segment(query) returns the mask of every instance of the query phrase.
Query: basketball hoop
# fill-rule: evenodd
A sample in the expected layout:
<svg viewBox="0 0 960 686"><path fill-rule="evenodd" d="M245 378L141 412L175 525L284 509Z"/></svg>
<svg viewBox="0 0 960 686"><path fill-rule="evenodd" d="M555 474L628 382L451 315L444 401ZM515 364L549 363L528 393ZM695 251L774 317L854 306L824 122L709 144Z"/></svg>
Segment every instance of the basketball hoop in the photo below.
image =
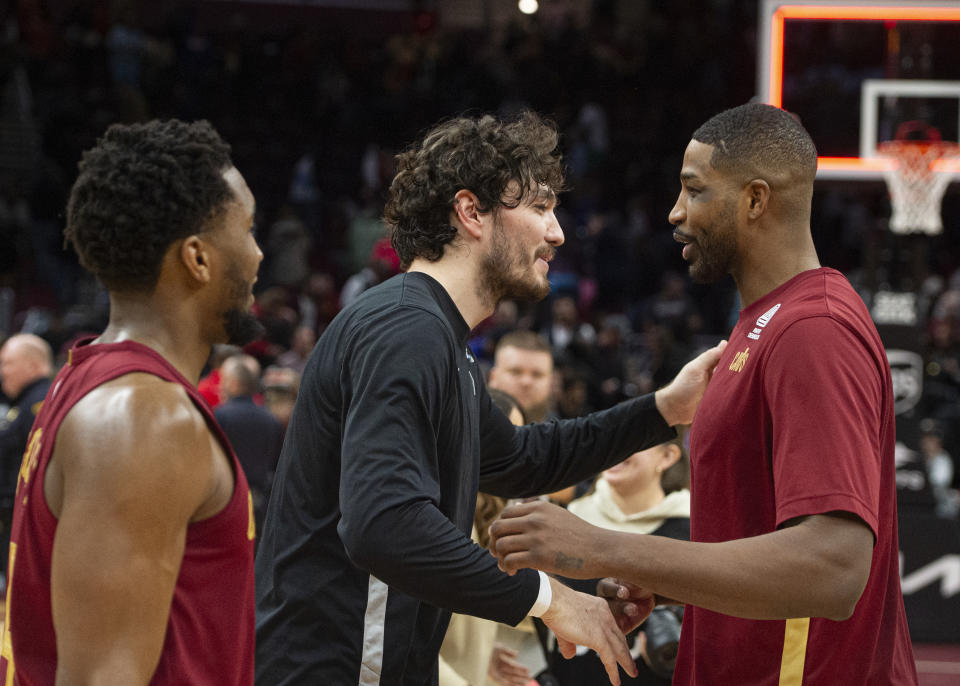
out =
<svg viewBox="0 0 960 686"><path fill-rule="evenodd" d="M953 176L951 172L934 169L935 163L942 160L960 160L960 145L941 141L939 132L936 128L917 122L906 122L898 128L896 139L878 144L877 149L882 156L892 159L894 164L883 172L890 194L892 213L889 223L890 231L899 234L922 233L929 235L942 234L943 227L940 211L943 195ZM920 130L926 135L926 140L913 140L908 137Z"/></svg>

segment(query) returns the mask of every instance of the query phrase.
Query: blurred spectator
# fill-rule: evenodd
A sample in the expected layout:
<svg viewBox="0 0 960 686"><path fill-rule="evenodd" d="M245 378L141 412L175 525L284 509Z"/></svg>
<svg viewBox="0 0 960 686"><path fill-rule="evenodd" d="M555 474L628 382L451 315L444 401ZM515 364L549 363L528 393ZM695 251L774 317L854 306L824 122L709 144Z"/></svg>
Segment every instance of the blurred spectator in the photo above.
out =
<svg viewBox="0 0 960 686"><path fill-rule="evenodd" d="M207 402L211 408L215 408L223 401L220 390L221 374L220 367L227 358L240 353L241 349L236 346L225 344L218 344L213 346L207 366L210 370L207 375L203 376L198 383L198 390Z"/></svg>
<svg viewBox="0 0 960 686"><path fill-rule="evenodd" d="M592 389L595 406L608 407L621 400L637 394L625 385L626 373L626 343L632 336L629 321L624 315L607 315L602 321L597 337L595 347L591 349L588 362L596 382L596 388Z"/></svg>
<svg viewBox="0 0 960 686"><path fill-rule="evenodd" d="M585 357L589 348L595 343L596 333L594 327L588 322L581 321L576 302L573 296L561 294L553 297L551 305L551 322L542 331L556 357L561 357L570 354L581 359Z"/></svg>
<svg viewBox="0 0 960 686"><path fill-rule="evenodd" d="M255 357L264 365L272 364L278 356L290 348L294 331L299 321L298 313L290 304L295 298L285 289L275 285L257 295L254 311L265 329L264 337L246 346L244 350Z"/></svg>
<svg viewBox="0 0 960 686"><path fill-rule="evenodd" d="M285 205L281 209L278 217L270 227L266 241L265 252L270 255L269 266L269 276L270 284L291 287L300 285L309 275L309 257L311 246L311 240L306 227L296 214L291 206Z"/></svg>
<svg viewBox="0 0 960 686"><path fill-rule="evenodd" d="M557 366L553 376L554 389L553 394L556 399L556 412L557 416L564 419L582 416L592 411L589 403L588 382L588 375L581 365L574 363L562 363Z"/></svg>
<svg viewBox="0 0 960 686"><path fill-rule="evenodd" d="M294 331L290 349L280 354L275 361L277 366L293 369L302 375L304 368L317 339L314 329L306 326L299 326Z"/></svg>
<svg viewBox="0 0 960 686"><path fill-rule="evenodd" d="M648 320L667 327L675 339L687 340L688 336L687 326L690 318L696 310L695 304L687 291L689 279L685 276L673 271L666 271L662 277L660 290L649 299L645 315Z"/></svg>
<svg viewBox="0 0 960 686"><path fill-rule="evenodd" d="M220 367L222 404L214 410L214 415L230 442L249 482L257 530L261 528L273 475L283 442L283 429L279 421L267 410L254 403L254 395L259 391L259 364L250 355L234 355L226 359Z"/></svg>
<svg viewBox="0 0 960 686"><path fill-rule="evenodd" d="M10 404L5 414L0 420L0 530L0 561L2 565L0 573L6 573L11 520L19 470L34 419L38 413L51 382L54 371L52 349L45 340L35 335L22 333L11 336L0 348L0 388Z"/></svg>
<svg viewBox="0 0 960 686"><path fill-rule="evenodd" d="M382 238L377 240L372 249L366 266L348 279L341 290L340 299L340 307L345 307L351 303L364 291L386 280L400 271L400 261L388 238Z"/></svg>
<svg viewBox="0 0 960 686"><path fill-rule="evenodd" d="M294 369L276 366L269 366L264 370L262 381L264 400L264 406L278 421L285 432L288 425L299 390L301 374Z"/></svg>
<svg viewBox="0 0 960 686"><path fill-rule="evenodd" d="M551 396L553 365L553 358L548 344L540 335L528 331L516 331L504 335L497 345L488 383L489 388L503 391L514 397L519 403L528 421L537 422L545 421L550 416L552 400Z"/></svg>
<svg viewBox="0 0 960 686"><path fill-rule="evenodd" d="M361 206L352 214L347 231L347 238L349 253L349 267L351 271L358 271L369 265L370 256L378 241L382 240L387 234L387 228L382 219L383 206L372 188L365 188L361 195Z"/></svg>
<svg viewBox="0 0 960 686"><path fill-rule="evenodd" d="M943 431L935 420L928 418L921 421L921 443L920 447L926 469L927 477L936 502L937 513L945 517L956 518L960 504L960 498L956 489L952 488L955 472L953 460L950 454L946 452L943 446Z"/></svg>
<svg viewBox="0 0 960 686"><path fill-rule="evenodd" d="M518 329L519 315L517 302L511 299L504 299L498 303L492 316L480 324L473 332L474 337L470 342L470 346L473 351L480 359L482 363L493 359L497 343L505 334Z"/></svg>
<svg viewBox="0 0 960 686"><path fill-rule="evenodd" d="M311 329L317 334L321 333L335 316L339 310L339 297L333 277L329 273L323 272L314 272L308 278L302 291L298 296L297 303L300 314L300 324Z"/></svg>

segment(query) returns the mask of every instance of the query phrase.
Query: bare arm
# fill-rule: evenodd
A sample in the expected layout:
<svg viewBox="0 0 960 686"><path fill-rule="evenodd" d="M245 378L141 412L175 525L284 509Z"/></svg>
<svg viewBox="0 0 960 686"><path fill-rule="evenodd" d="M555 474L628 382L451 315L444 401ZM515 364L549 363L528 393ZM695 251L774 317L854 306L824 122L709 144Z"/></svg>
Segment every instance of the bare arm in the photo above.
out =
<svg viewBox="0 0 960 686"><path fill-rule="evenodd" d="M719 543L684 542L657 536L625 534L594 527L558 507L539 502L519 504L508 509L491 527L491 547L505 572L530 567L578 578L615 577L629 581L647 591L729 615L757 619L780 619L794 617L825 617L839 621L850 616L866 584L870 569L874 539L871 529L855 516L839 512L796 519L775 532L745 539Z"/></svg>
<svg viewBox="0 0 960 686"><path fill-rule="evenodd" d="M222 484L223 468L230 469L201 417L182 388L147 375L129 375L98 388L73 408L59 429L55 451L45 478L45 497L58 521L53 550L51 577L52 607L58 654L56 685L124 683L147 684L156 668L164 641L172 596L183 555L188 522L204 509L222 507L229 498L230 484Z"/></svg>

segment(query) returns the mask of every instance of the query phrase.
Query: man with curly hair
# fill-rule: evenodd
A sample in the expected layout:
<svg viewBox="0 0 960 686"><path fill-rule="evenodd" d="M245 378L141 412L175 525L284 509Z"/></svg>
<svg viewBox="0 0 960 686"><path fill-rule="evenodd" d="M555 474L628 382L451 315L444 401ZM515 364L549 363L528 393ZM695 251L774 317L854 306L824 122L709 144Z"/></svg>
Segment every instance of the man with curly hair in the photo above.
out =
<svg viewBox="0 0 960 686"><path fill-rule="evenodd" d="M563 184L556 129L531 112L512 120L457 118L439 125L399 158L386 211L395 250L409 270L365 292L329 325L308 362L279 463L257 559L257 681L261 684L435 684L438 652L452 611L515 625L527 615L541 616L560 638L565 654L572 655L576 644L589 645L602 656L612 683L619 683L617 663L633 672L633 661L604 601L573 591L532 570L509 576L469 537L478 490L506 497L533 496L573 484L637 451L673 437L672 425L689 422L721 348L713 349L688 365L673 383L657 393L581 419L515 427L492 403L467 342L471 329L490 315L503 297L542 298L549 292L548 265L564 236L553 211Z"/></svg>
<svg viewBox="0 0 960 686"><path fill-rule="evenodd" d="M73 346L34 424L19 474L9 558L7 602L0 665L0 682L53 685L71 683L173 684L249 686L253 681L253 512L243 471L195 385L214 343L243 343L259 333L258 323L250 313L252 290L262 256L253 236L254 198L230 157L230 149L207 122L188 124L172 121L113 127L82 158L67 210L66 240L110 293L110 319L104 333Z"/></svg>

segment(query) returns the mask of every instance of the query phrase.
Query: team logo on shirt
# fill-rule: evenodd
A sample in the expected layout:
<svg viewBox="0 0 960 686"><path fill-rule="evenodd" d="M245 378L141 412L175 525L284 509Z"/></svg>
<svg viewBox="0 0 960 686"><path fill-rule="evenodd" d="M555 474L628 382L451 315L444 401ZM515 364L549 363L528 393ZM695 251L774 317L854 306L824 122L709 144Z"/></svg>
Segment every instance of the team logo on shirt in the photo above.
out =
<svg viewBox="0 0 960 686"><path fill-rule="evenodd" d="M729 367L729 369L735 372L740 372L746 363L749 355L749 346L743 351L736 353L732 362Z"/></svg>
<svg viewBox="0 0 960 686"><path fill-rule="evenodd" d="M755 327L751 332L747 334L747 337L753 340L758 340L761 332L781 307L781 303L778 303L760 316L756 322Z"/></svg>

